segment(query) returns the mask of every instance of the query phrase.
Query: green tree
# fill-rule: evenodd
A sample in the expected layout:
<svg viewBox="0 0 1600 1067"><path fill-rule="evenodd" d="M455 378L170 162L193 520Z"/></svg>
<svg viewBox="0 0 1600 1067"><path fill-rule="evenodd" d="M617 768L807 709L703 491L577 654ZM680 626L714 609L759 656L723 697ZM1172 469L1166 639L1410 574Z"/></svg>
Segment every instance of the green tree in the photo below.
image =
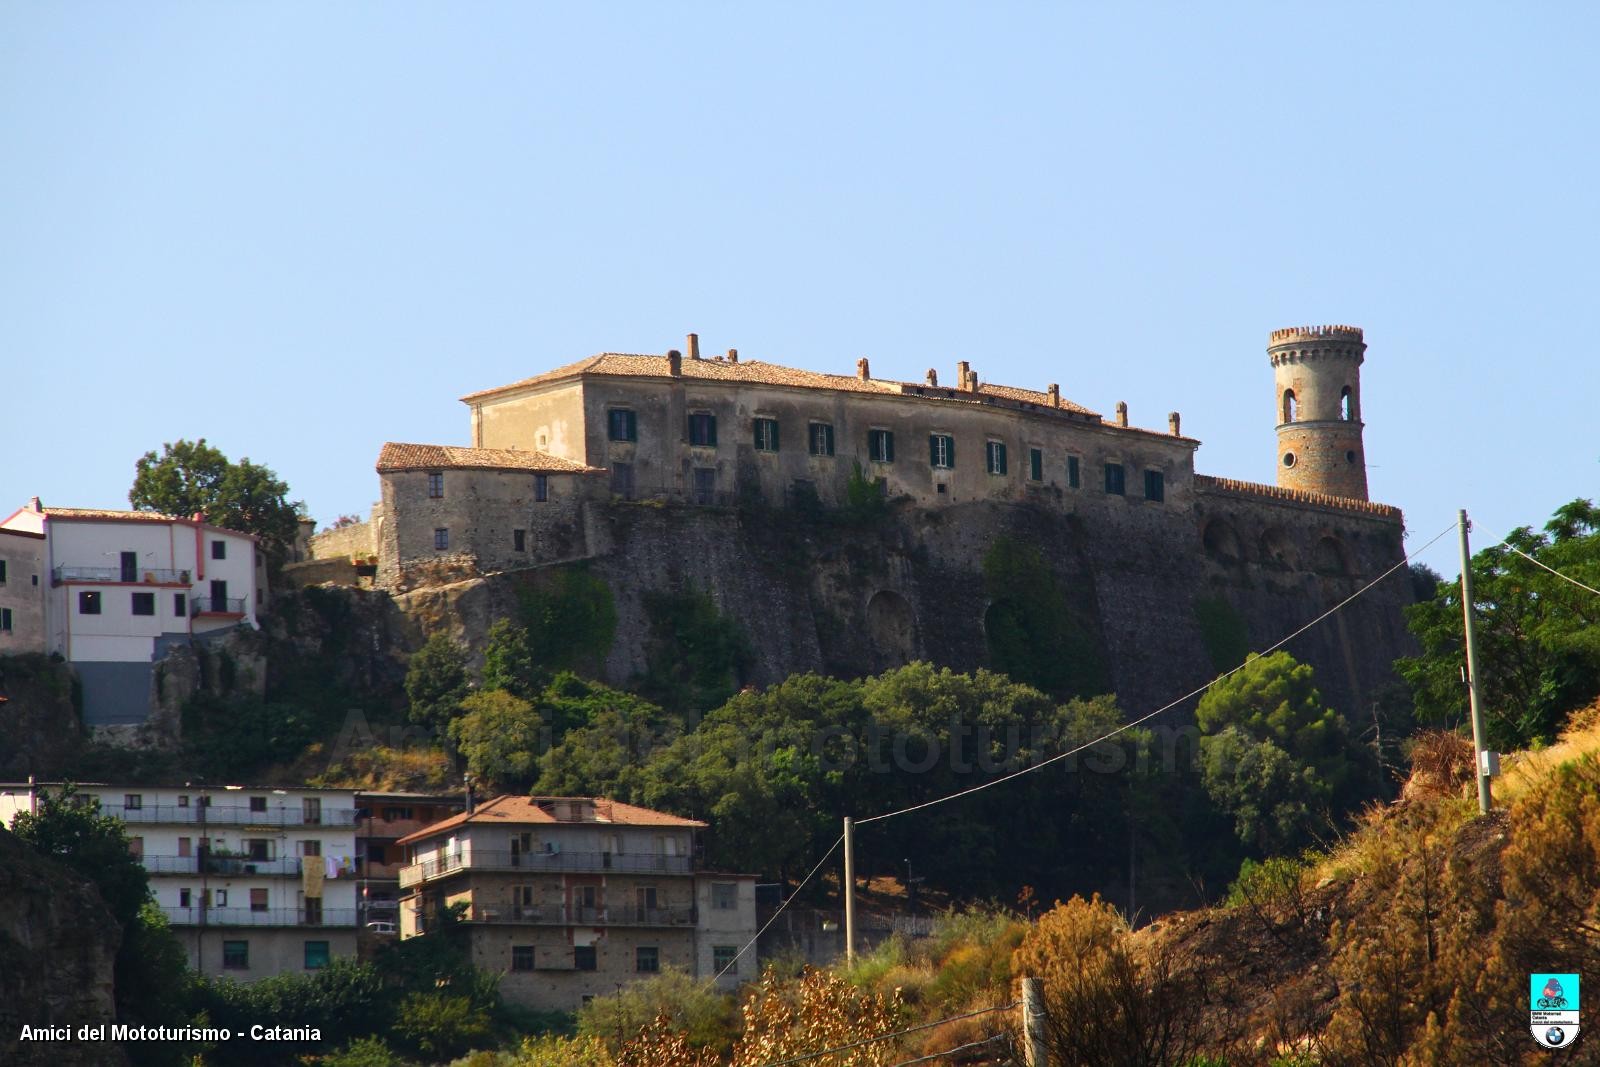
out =
<svg viewBox="0 0 1600 1067"><path fill-rule="evenodd" d="M677 969L669 967L653 977L624 986L614 994L596 996L579 1010L577 1017L578 1036L613 1040L619 1033L630 1039L652 1021L663 1015L696 1046L729 1047L738 1033L738 1011L733 997L718 991L711 978L696 979Z"/></svg>
<svg viewBox="0 0 1600 1067"><path fill-rule="evenodd" d="M281 560L296 538L304 504L288 501L289 488L272 470L245 458L235 463L203 439L163 444L161 455L151 450L137 461L135 479L129 494L130 505L139 510L152 510L186 518L200 511L211 524L257 535L269 557Z"/></svg>
<svg viewBox="0 0 1600 1067"><path fill-rule="evenodd" d="M722 615L709 595L702 592L681 593L645 593L644 605L650 624L646 671L635 686L643 696L669 711L691 719L723 704L737 691L754 654L740 624Z"/></svg>
<svg viewBox="0 0 1600 1067"><path fill-rule="evenodd" d="M993 543L983 561L984 586L991 603L984 620L991 668L1059 699L1104 693L1109 687L1095 637L1074 617L1055 573L1035 546L1004 535Z"/></svg>
<svg viewBox="0 0 1600 1067"><path fill-rule="evenodd" d="M580 670L591 675L598 674L613 643L617 622L615 605L610 586L581 563L543 574L519 591L520 608L534 662L545 670Z"/></svg>
<svg viewBox="0 0 1600 1067"><path fill-rule="evenodd" d="M481 686L485 690L503 690L523 700L532 700L543 683L544 673L536 662L531 640L527 629L507 619L500 619L493 623L487 632Z"/></svg>
<svg viewBox="0 0 1600 1067"><path fill-rule="evenodd" d="M1205 788L1215 803L1233 817L1239 838L1264 850L1281 851L1303 843L1317 822L1347 810L1374 793L1377 763L1371 752L1351 737L1344 718L1323 702L1311 668L1282 651L1266 656L1250 656L1239 671L1218 681L1201 699L1195 715L1201 732L1201 770Z"/></svg>
<svg viewBox="0 0 1600 1067"><path fill-rule="evenodd" d="M460 713L462 702L468 694L468 689L465 652L447 634L435 633L411 656L404 684L412 721L441 730Z"/></svg>
<svg viewBox="0 0 1600 1067"><path fill-rule="evenodd" d="M1600 510L1589 500L1575 500L1557 510L1541 534L1526 526L1513 531L1502 543L1479 551L1470 560L1474 589L1480 695L1491 746L1504 751L1554 739L1568 711L1600 696L1600 599L1552 574L1514 552L1513 547L1590 586L1600 587ZM1407 609L1407 624L1422 647L1421 655L1399 659L1395 667L1411 688L1418 721L1451 725L1465 722L1469 697L1460 675L1464 665L1462 608L1458 580L1438 583L1435 595Z"/></svg>
<svg viewBox="0 0 1600 1067"><path fill-rule="evenodd" d="M546 747L547 727L544 719L532 703L504 689L476 692L461 702L461 715L449 722L447 729L467 763L468 770L475 780L491 784L501 790L521 790L530 784L537 775L539 757Z"/></svg>

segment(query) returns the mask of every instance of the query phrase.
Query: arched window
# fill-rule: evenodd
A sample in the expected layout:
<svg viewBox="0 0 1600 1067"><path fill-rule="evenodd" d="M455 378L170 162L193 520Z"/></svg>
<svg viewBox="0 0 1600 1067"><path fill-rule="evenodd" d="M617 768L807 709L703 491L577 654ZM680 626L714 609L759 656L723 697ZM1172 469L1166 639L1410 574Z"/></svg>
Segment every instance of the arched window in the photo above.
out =
<svg viewBox="0 0 1600 1067"><path fill-rule="evenodd" d="M1346 386L1342 389L1341 396L1341 420L1350 421L1354 419L1354 408L1353 397L1351 387Z"/></svg>
<svg viewBox="0 0 1600 1067"><path fill-rule="evenodd" d="M1295 395L1293 389L1284 389L1282 401L1282 422L1290 423L1296 420L1297 407Z"/></svg>

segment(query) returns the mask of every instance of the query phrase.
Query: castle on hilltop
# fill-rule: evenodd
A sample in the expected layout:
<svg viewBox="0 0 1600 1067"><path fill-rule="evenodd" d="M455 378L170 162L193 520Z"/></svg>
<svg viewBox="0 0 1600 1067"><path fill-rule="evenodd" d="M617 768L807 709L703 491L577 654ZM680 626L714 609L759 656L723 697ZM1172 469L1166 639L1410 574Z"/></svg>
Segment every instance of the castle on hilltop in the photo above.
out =
<svg viewBox="0 0 1600 1067"><path fill-rule="evenodd" d="M987 382L964 360L944 384L933 369L918 383L875 378L862 358L852 375L830 374L726 355L703 357L692 333L684 349L657 355L603 353L517 382L467 394L471 446L386 443L378 455L381 496L368 522L316 536L313 560L350 557L381 587L397 592L582 560L618 559L645 503L679 516L837 508L877 492L902 516L927 516L908 537L949 541L942 548L974 568L995 525L1022 521L994 517L1027 511L1052 531L1029 535L1092 587L1088 602L1110 657L1136 664L1150 652L1153 616L1189 615L1195 598L1223 597L1242 613L1259 648L1279 621L1301 623L1330 594L1345 595L1403 558L1401 512L1368 500L1361 418L1360 370L1366 347L1358 327L1326 326L1274 330L1267 345L1275 380L1276 486L1198 475L1193 458L1200 442L1183 434L1175 411L1161 430L1135 427L1121 402L1111 419L1063 397L1056 383L1037 390ZM935 654L946 640L925 596L913 569L866 592L859 620L877 648L871 666ZM1358 654L1329 649L1327 658L1351 683L1334 686L1353 699L1387 675L1387 660L1357 669ZM1173 636L1170 619L1154 645L1172 644L1171 658L1202 663L1196 634ZM726 575L687 576L697 565L678 554L660 564L676 577L716 590ZM1397 649L1407 639L1393 604L1381 626L1384 643ZM983 606L975 602L967 626L981 636ZM827 640L798 635L800 645L819 649Z"/></svg>

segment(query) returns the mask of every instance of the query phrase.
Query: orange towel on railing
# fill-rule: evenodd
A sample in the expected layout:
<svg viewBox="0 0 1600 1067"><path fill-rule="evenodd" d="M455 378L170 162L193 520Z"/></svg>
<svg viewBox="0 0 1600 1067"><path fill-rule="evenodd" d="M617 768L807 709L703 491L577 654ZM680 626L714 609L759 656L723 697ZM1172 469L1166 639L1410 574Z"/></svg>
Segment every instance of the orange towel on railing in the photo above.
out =
<svg viewBox="0 0 1600 1067"><path fill-rule="evenodd" d="M302 856L301 860L302 888L305 898L321 897L324 879L324 865L321 857L313 856Z"/></svg>

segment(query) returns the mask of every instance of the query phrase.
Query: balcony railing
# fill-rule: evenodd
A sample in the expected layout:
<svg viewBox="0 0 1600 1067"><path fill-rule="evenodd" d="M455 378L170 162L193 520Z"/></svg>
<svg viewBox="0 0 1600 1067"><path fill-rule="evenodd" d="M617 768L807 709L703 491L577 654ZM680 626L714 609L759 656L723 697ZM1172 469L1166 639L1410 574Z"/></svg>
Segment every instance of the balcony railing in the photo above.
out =
<svg viewBox="0 0 1600 1067"><path fill-rule="evenodd" d="M191 604L191 612L193 616L220 615L246 615L247 598L204 595L192 597Z"/></svg>
<svg viewBox="0 0 1600 1067"><path fill-rule="evenodd" d="M400 887L407 887L465 870L493 872L602 872L656 874L690 874L693 868L690 857L643 853L567 852L512 852L485 850L474 850L459 856L447 856L401 868L399 875Z"/></svg>
<svg viewBox="0 0 1600 1067"><path fill-rule="evenodd" d="M299 857L277 857L270 859L257 859L235 855L182 856L145 854L140 860L148 873L155 874L200 874L243 877L254 876L285 876L300 877L301 861Z"/></svg>
<svg viewBox="0 0 1600 1067"><path fill-rule="evenodd" d="M630 905L617 907L512 907L474 906L466 918L468 922L566 926L694 926L698 918L695 907L664 907L648 908Z"/></svg>
<svg viewBox="0 0 1600 1067"><path fill-rule="evenodd" d="M356 908L325 908L320 910L320 921L307 921L319 919L315 912L308 914L304 908L279 908L262 910L228 907L216 908L162 906L162 910L171 924L184 926L291 927L353 927L356 923Z"/></svg>
<svg viewBox="0 0 1600 1067"><path fill-rule="evenodd" d="M356 821L354 808L326 808L317 814L307 814L299 807L275 807L267 811L254 810L244 806L214 804L207 806L149 805L138 808L124 808L113 801L101 805L101 813L119 817L126 823L149 824L168 824L229 826L294 827L353 827Z"/></svg>
<svg viewBox="0 0 1600 1067"><path fill-rule="evenodd" d="M130 571L119 567L96 567L59 565L53 571L55 584L66 582L129 582L155 584L191 584L191 573L186 570L147 568L136 568Z"/></svg>

